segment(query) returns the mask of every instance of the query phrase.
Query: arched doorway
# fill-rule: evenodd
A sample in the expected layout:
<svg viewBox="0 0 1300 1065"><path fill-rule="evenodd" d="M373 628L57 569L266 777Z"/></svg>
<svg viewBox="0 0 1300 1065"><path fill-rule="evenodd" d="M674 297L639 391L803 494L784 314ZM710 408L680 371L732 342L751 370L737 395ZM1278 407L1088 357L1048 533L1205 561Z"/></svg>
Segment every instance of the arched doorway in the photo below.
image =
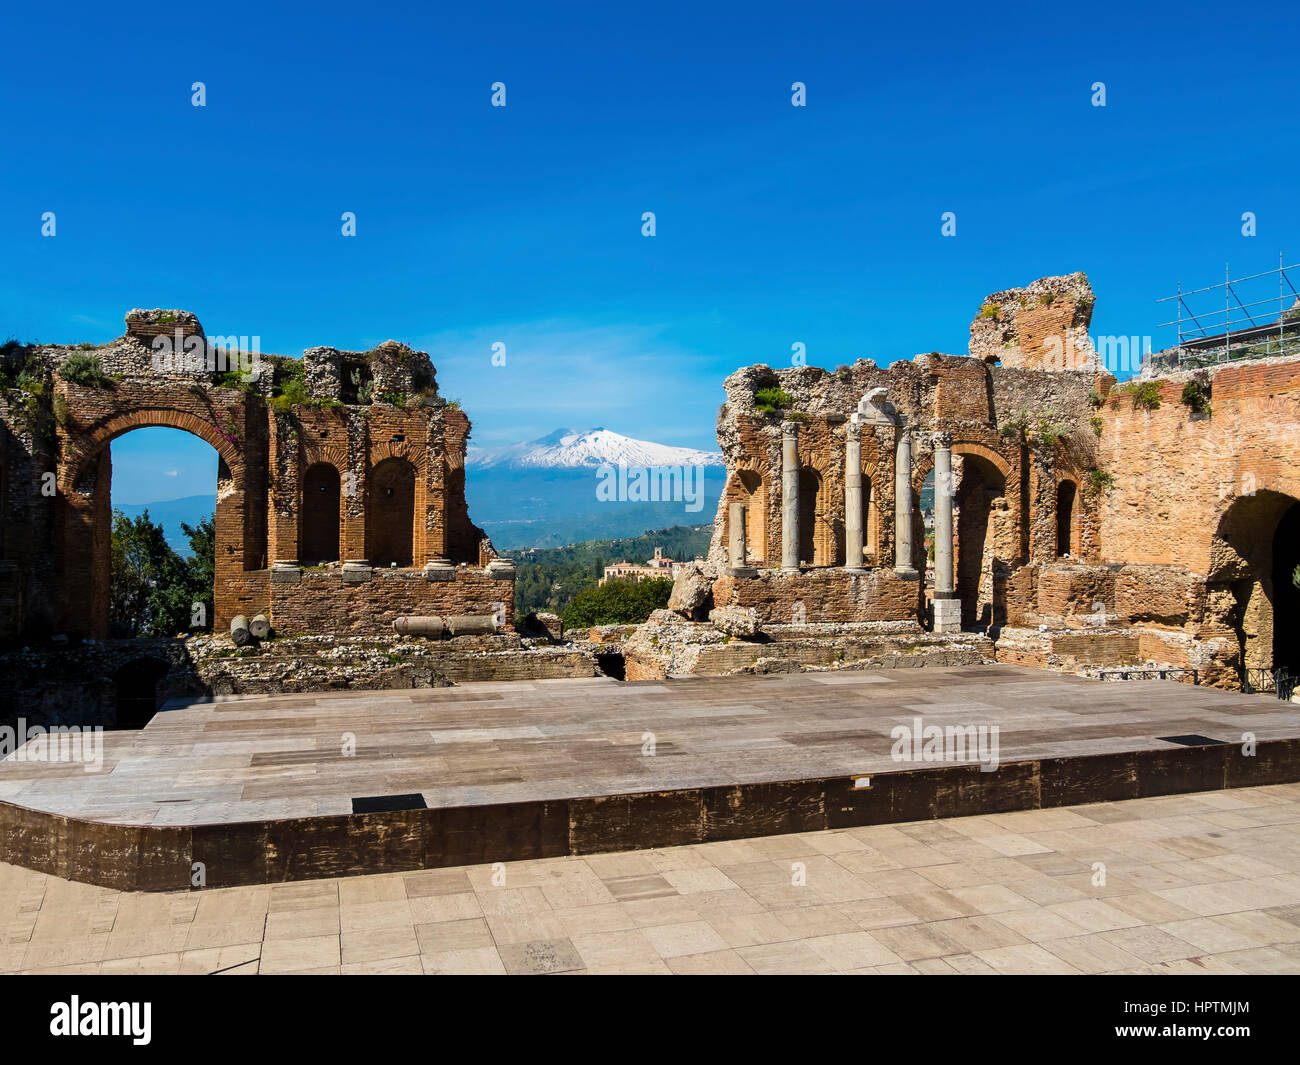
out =
<svg viewBox="0 0 1300 1065"><path fill-rule="evenodd" d="M962 600L962 624L964 628L985 629L1003 624L1005 620L1005 567L998 559L1006 554L998 548L998 515L1005 513L1006 478L992 462L978 454L962 453L954 455L954 476L958 478L954 500L956 540L955 580L957 596Z"/></svg>
<svg viewBox="0 0 1300 1065"><path fill-rule="evenodd" d="M826 566L835 564L833 539L827 518L822 475L812 467L802 467L799 472L799 517L798 558L801 565Z"/></svg>
<svg viewBox="0 0 1300 1065"><path fill-rule="evenodd" d="M303 565L315 565L339 560L340 497L340 474L330 463L318 462L308 467L303 476L302 489L302 513L298 558Z"/></svg>
<svg viewBox="0 0 1300 1065"><path fill-rule="evenodd" d="M94 539L95 569L107 582L108 635L117 638L180 636L213 629L216 539L216 505L223 464L212 446L196 435L170 427L144 426L122 433L105 444L90 488L96 516L108 509L108 521L97 522Z"/></svg>
<svg viewBox="0 0 1300 1065"><path fill-rule="evenodd" d="M1077 486L1073 481L1063 480L1058 485L1056 503L1056 523L1057 527L1056 552L1057 557L1066 557L1074 555L1077 549L1074 525Z"/></svg>
<svg viewBox="0 0 1300 1065"><path fill-rule="evenodd" d="M761 566L766 558L766 492L761 475L756 470L742 469L737 471L736 501L743 503L745 507L745 543L747 560L752 564Z"/></svg>
<svg viewBox="0 0 1300 1065"><path fill-rule="evenodd" d="M1294 571L1300 563L1300 502L1291 496L1262 489L1252 495L1237 499L1222 516L1211 547L1211 563L1207 581L1207 619L1228 626L1237 638L1237 669L1262 669L1281 666L1294 673L1300 671L1300 592L1294 585Z"/></svg>
<svg viewBox="0 0 1300 1065"><path fill-rule="evenodd" d="M366 539L367 558L373 566L412 566L415 498L415 468L407 459L389 457L376 465L371 472L367 488Z"/></svg>
<svg viewBox="0 0 1300 1065"><path fill-rule="evenodd" d="M169 671L167 662L154 658L140 658L132 661L121 667L114 676L115 695L116 727L123 729L142 729L157 712L159 699L157 686Z"/></svg>
<svg viewBox="0 0 1300 1065"><path fill-rule="evenodd" d="M1284 513L1274 534L1273 551L1273 581L1276 592L1273 633L1273 662L1276 667L1285 667L1292 676L1300 675L1300 590L1296 583L1300 576L1300 503L1295 503Z"/></svg>
<svg viewBox="0 0 1300 1065"><path fill-rule="evenodd" d="M58 594L53 604L55 629L71 636L109 637L112 564L113 492L119 491L119 503L151 504L150 519L156 522L163 515L157 504L199 495L215 503L212 591L203 624L217 628L227 624L236 606L243 573L265 567L266 539L265 459L250 481L246 460L256 455L257 441L243 436L232 409L211 403L201 416L176 407L150 407L125 410L101 422L61 429L55 531L53 549L58 571ZM177 446L196 448L206 456L207 474L192 477L190 486L180 487ZM150 451L153 461L137 491L121 491L135 463L132 450ZM151 434L166 434L164 445L141 448ZM177 631L189 630L189 618ZM198 519L192 510L184 520ZM170 533L177 540L174 521Z"/></svg>

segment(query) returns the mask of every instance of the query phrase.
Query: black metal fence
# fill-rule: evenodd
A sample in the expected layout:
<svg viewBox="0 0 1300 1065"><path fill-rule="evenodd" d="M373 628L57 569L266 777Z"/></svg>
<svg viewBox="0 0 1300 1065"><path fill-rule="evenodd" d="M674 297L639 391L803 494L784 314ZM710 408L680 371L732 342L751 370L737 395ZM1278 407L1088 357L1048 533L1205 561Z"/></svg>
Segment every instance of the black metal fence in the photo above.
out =
<svg viewBox="0 0 1300 1065"><path fill-rule="evenodd" d="M1242 690L1247 693L1274 694L1279 700L1290 701L1295 692L1298 677L1284 667L1248 668L1242 670Z"/></svg>

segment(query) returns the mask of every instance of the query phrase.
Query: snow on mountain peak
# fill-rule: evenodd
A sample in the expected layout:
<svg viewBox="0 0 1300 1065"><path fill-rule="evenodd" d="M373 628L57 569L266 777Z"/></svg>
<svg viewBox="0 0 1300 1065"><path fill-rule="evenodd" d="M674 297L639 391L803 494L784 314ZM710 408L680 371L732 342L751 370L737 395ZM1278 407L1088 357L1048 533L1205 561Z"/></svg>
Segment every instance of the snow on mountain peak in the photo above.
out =
<svg viewBox="0 0 1300 1065"><path fill-rule="evenodd" d="M559 429L536 440L492 451L471 447L466 464L484 467L507 465L516 468L578 468L608 465L636 467L667 466L723 466L721 453L655 443L631 438L601 427L583 430Z"/></svg>

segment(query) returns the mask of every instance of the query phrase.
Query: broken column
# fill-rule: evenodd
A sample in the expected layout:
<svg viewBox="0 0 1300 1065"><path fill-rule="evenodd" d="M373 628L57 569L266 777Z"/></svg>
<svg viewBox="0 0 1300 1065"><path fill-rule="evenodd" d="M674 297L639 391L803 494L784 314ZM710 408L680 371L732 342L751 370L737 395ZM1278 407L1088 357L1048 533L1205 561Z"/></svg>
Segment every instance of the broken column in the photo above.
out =
<svg viewBox="0 0 1300 1065"><path fill-rule="evenodd" d="M796 575L799 571L798 549L799 545L798 527L799 519L799 467L797 437L798 426L796 422L784 421L781 426L782 432L782 542L781 559L782 573Z"/></svg>
<svg viewBox="0 0 1300 1065"><path fill-rule="evenodd" d="M957 632L961 630L961 602L955 597L954 580L953 532L953 501L954 491L951 454L951 437L947 434L935 434L934 484L935 488L935 588L933 604L933 629L936 633Z"/></svg>
<svg viewBox="0 0 1300 1065"><path fill-rule="evenodd" d="M846 550L845 569L851 572L862 572L864 541L862 495L861 432L859 416L855 411L846 426L845 471L845 534Z"/></svg>
<svg viewBox="0 0 1300 1065"><path fill-rule="evenodd" d="M916 579L919 575L912 564L913 496L911 481L912 473L911 438L909 429L900 425L897 434L895 462L895 571L897 575L909 579Z"/></svg>
<svg viewBox="0 0 1300 1065"><path fill-rule="evenodd" d="M728 509L728 560L732 576L753 576L756 572L748 565L746 543L746 504L732 501Z"/></svg>

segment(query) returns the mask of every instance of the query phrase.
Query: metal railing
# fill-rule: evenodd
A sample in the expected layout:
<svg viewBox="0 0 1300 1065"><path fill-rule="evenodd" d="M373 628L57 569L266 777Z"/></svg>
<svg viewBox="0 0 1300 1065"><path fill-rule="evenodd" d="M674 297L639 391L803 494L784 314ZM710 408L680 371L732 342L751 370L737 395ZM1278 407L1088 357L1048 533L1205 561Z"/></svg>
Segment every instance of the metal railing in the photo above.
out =
<svg viewBox="0 0 1300 1065"><path fill-rule="evenodd" d="M1242 670L1242 692L1256 694L1272 694L1282 701L1290 701L1295 692L1299 677L1290 673L1286 667L1271 667L1267 668L1246 668Z"/></svg>

